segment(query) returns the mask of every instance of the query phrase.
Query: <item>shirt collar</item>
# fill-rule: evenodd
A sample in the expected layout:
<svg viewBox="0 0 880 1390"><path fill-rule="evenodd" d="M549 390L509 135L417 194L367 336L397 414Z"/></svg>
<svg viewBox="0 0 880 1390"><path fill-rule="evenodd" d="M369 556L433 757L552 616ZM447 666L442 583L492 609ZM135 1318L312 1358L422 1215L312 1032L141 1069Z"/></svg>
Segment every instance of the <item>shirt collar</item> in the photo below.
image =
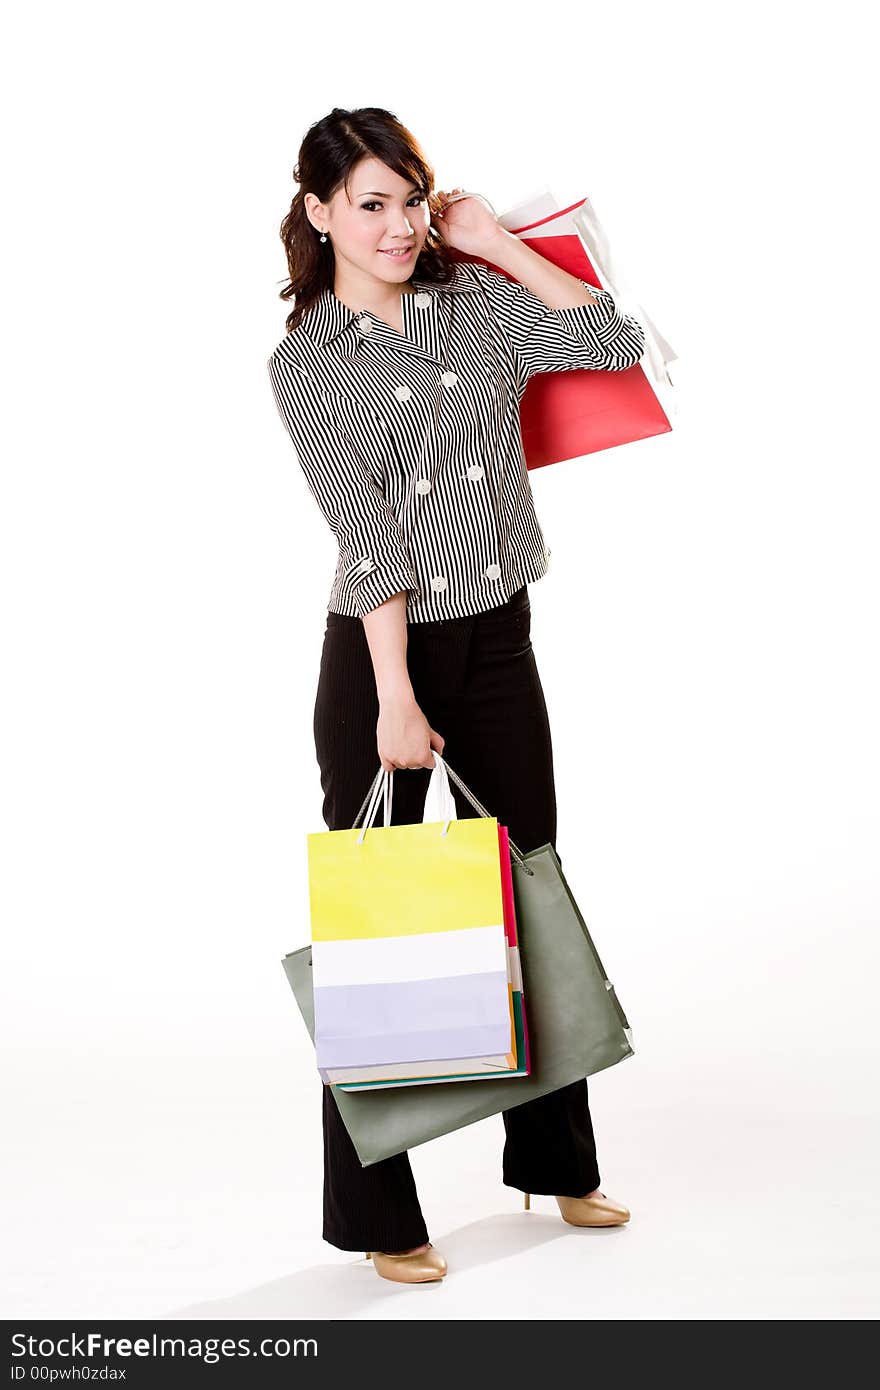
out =
<svg viewBox="0 0 880 1390"><path fill-rule="evenodd" d="M336 297L332 289L326 287L302 317L301 325L319 347L331 345L346 356L353 356L362 337L355 323L361 311L353 311ZM479 292L479 287L475 279L456 261L450 283L442 285L426 281L414 276L411 281L414 291L431 295L432 307L436 307L434 300L442 296Z"/></svg>

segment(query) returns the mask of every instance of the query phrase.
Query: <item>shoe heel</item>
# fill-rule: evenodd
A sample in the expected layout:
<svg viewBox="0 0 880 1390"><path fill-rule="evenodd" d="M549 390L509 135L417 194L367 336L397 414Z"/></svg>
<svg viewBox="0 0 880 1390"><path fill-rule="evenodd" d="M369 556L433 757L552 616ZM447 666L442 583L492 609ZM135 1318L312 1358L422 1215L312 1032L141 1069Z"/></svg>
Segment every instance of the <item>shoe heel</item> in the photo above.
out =
<svg viewBox="0 0 880 1390"><path fill-rule="evenodd" d="M530 1210L530 1193L526 1192L524 1195L524 1210Z"/></svg>

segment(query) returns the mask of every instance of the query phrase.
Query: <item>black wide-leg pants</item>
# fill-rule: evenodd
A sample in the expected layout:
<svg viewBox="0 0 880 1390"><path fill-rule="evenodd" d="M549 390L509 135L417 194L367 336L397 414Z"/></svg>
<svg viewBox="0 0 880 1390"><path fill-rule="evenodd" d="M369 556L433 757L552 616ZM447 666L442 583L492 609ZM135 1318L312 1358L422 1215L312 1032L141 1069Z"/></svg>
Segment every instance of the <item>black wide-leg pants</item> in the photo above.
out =
<svg viewBox="0 0 880 1390"><path fill-rule="evenodd" d="M432 728L445 738L442 756L493 816L506 825L515 844L523 853L555 840L557 819L551 736L544 696L530 637L531 609L525 585L502 606L467 617L407 624L407 663L415 697ZM361 618L328 612L314 711L314 734L324 796L323 817L329 830L350 828L380 767L375 734L379 710L371 656ZM322 1084L324 1150L323 1238L340 1249L393 1252L424 1244L429 1238L406 1151L363 1168L338 1109L331 1087ZM529 1192L580 1197L599 1187L600 1181L585 1079L504 1111L503 1184ZM394 770L391 824L421 822L430 773L428 768ZM450 779L460 819L478 814ZM381 801L374 824L382 825Z"/></svg>

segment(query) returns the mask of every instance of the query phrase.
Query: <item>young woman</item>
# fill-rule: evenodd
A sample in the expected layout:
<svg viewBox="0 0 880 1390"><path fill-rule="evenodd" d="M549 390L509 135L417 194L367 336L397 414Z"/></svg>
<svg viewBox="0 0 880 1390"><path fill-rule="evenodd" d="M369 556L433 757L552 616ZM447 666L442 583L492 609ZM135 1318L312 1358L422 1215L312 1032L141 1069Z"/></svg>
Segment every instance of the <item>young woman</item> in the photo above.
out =
<svg viewBox="0 0 880 1390"><path fill-rule="evenodd" d="M503 228L480 199L433 192L433 171L413 136L386 109L336 109L308 130L293 174L300 187L280 228L291 277L280 298L296 298L284 338L267 362L275 399L314 497L339 543L339 557L330 594L314 711L314 732L328 829L350 829L376 772L376 753L384 770L408 769L395 780L391 823L421 821L435 748L503 825L523 852L556 840L556 807L550 727L532 645L527 584L546 574L550 555L535 513L519 427L518 406L531 374L580 368L626 370L643 355L644 330L610 295L550 264ZM378 1274L404 1283L442 1279L447 1263L430 1242L406 1152L362 1168L329 1086L323 1086L324 1238L339 1249L371 1251ZM579 1226L623 1224L629 1210L602 1193L585 1080L504 1111L503 1182L522 1191L555 1195L564 1220ZM450 248L495 264L453 260ZM455 787L459 816L475 814Z"/></svg>

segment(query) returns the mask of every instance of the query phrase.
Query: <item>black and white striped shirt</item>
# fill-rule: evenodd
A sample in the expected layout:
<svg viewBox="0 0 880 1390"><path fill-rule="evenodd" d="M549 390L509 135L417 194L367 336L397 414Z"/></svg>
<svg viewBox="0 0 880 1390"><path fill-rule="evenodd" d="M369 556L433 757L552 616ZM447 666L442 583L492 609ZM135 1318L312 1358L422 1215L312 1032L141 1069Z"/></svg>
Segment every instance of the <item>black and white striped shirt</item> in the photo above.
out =
<svg viewBox="0 0 880 1390"><path fill-rule="evenodd" d="M403 334L367 311L353 312L328 288L275 349L267 362L276 403L312 492L339 545L339 557L327 607L334 612L362 617L394 594L406 590L408 623L462 616L501 606L520 586L546 574L550 554L535 512L520 430L519 405L530 377L535 373L586 368L620 371L640 361L646 340L641 324L619 309L611 293L582 281L599 303L550 311L527 287L477 262L455 262L451 283L443 287L412 277L412 293L402 293Z"/></svg>

